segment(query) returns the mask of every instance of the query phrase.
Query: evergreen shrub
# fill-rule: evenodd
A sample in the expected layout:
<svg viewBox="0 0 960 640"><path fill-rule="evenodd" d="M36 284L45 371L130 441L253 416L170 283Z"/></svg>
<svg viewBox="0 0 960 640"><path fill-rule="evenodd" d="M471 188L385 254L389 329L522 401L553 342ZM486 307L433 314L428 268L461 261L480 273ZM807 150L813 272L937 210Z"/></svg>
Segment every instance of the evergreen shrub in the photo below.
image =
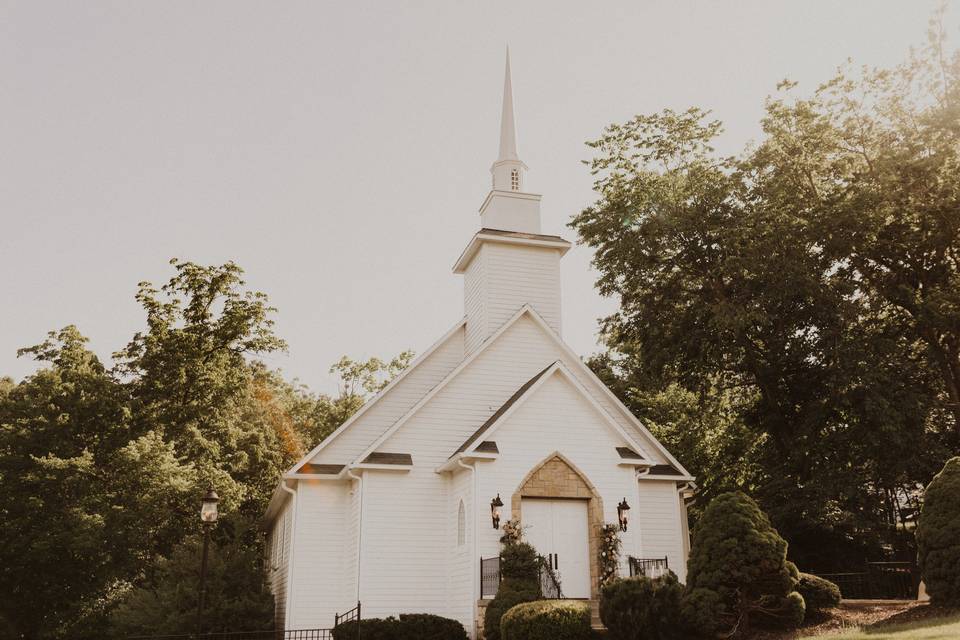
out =
<svg viewBox="0 0 960 640"><path fill-rule="evenodd" d="M692 630L703 635L744 633L756 622L785 626L798 625L802 620L803 598L796 591L796 570L786 559L787 543L772 526L767 517L753 500L741 492L721 494L708 505L694 531L687 575L688 582L682 605L682 615Z"/></svg>
<svg viewBox="0 0 960 640"><path fill-rule="evenodd" d="M950 606L960 606L960 457L951 458L926 488L917 533L919 565L927 592L934 604Z"/></svg>
<svg viewBox="0 0 960 640"><path fill-rule="evenodd" d="M841 591L835 583L811 574L800 573L797 590L803 598L808 614L830 608L838 606L841 599Z"/></svg>

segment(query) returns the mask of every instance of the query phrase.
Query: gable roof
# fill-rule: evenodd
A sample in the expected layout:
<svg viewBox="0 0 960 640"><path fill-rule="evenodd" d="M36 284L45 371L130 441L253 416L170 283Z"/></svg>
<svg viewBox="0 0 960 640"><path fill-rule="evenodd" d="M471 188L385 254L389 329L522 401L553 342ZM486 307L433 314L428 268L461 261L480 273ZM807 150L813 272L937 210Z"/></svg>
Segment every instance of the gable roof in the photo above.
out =
<svg viewBox="0 0 960 640"><path fill-rule="evenodd" d="M423 353L412 361L408 366L385 387L370 399L355 413L345 421L334 431L311 450L289 469L285 475L297 473L306 465L321 451L332 443L339 436L389 393L395 387L423 362L443 345L459 330L466 324L466 317L459 321L438 340Z"/></svg>
<svg viewBox="0 0 960 640"><path fill-rule="evenodd" d="M450 457L463 452L482 435L494 423L519 400L521 396L546 373L556 363L552 363L525 383L478 428Z"/></svg>
<svg viewBox="0 0 960 640"><path fill-rule="evenodd" d="M580 394L604 419L615 432L628 443L636 443L636 439L626 432L614 418L603 408L589 392L569 370L563 362L558 360L539 373L526 383L491 416L478 431L471 436L451 458L460 453L470 453L476 450L483 441L487 441L490 436L504 421L511 414L526 400L533 395L537 388L553 375L559 375L565 378Z"/></svg>
<svg viewBox="0 0 960 640"><path fill-rule="evenodd" d="M374 451L398 430L430 400L453 380L472 362L496 342L498 338L523 317L530 317L568 358L575 368L595 384L612 405L622 413L630 424L651 443L666 459L686 476L690 475L685 469L596 375L529 304L524 304L513 316L503 323L500 327L409 410L367 448L357 459L361 459ZM635 444L638 450L645 455L646 459L651 459L638 439L627 436L627 441ZM600 408L601 412L610 416L588 392L587 397ZM571 375L575 385L582 388L578 379Z"/></svg>

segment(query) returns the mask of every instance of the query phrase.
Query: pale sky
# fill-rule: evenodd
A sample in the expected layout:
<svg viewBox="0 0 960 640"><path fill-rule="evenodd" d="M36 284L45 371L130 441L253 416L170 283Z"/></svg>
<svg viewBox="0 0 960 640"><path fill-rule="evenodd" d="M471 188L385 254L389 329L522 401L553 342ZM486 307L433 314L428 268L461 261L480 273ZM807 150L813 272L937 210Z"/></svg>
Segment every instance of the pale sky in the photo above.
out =
<svg viewBox="0 0 960 640"><path fill-rule="evenodd" d="M528 164L527 188L543 195L543 231L576 240L566 222L593 199L584 141L595 138L607 124L664 108L706 107L727 125L720 151L731 154L758 135L764 99L782 78L796 79L807 93L845 61L886 67L903 59L911 45L922 45L935 1L814 1L450 2L177 2L4 2L0 8L0 374L20 379L36 366L15 356L16 348L40 342L47 331L75 323L105 360L144 325L144 313L133 298L139 280L166 281L171 256L209 264L233 260L246 270L248 286L266 292L279 311L276 329L289 343L289 352L265 360L320 392L336 389L327 367L341 356L391 356L408 347L421 353L463 315L462 281L450 268L479 224L478 209L490 185L489 167L497 154L504 48L510 44L520 157ZM563 259L563 334L578 354L596 352L596 319L615 307L595 293L588 249L577 247ZM952 6L947 19L952 42L960 38L960 7Z"/></svg>

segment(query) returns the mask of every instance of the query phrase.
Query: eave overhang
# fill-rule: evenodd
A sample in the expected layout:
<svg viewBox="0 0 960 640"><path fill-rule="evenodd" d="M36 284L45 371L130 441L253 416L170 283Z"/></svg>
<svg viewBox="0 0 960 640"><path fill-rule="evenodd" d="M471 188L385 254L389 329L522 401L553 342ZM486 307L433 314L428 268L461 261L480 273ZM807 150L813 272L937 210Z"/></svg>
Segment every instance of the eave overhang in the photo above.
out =
<svg viewBox="0 0 960 640"><path fill-rule="evenodd" d="M557 249L562 257L572 247L571 243L557 236L502 231L494 229L480 229L473 237L453 267L454 274L460 274L464 273L468 265L481 246L486 242Z"/></svg>

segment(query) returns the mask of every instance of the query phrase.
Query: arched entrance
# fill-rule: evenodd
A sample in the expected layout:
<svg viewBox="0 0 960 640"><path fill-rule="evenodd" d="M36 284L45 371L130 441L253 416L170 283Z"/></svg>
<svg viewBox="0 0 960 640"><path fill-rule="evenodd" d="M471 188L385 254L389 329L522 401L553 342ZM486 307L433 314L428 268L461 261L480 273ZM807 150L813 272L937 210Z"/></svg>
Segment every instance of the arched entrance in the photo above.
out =
<svg viewBox="0 0 960 640"><path fill-rule="evenodd" d="M543 549L537 548L543 554L559 552L559 564L567 564L567 575L564 577L564 567L559 565L565 596L598 598L598 566L599 534L603 521L603 501L591 482L562 454L554 452L528 473L511 497L511 516L525 527L536 527L536 531L528 531L528 535L540 541ZM584 579L588 580L590 586L581 588L580 563L584 543L587 557ZM523 509L525 502L529 513L525 519ZM530 543L539 546L531 538ZM568 586L574 591L568 594Z"/></svg>

